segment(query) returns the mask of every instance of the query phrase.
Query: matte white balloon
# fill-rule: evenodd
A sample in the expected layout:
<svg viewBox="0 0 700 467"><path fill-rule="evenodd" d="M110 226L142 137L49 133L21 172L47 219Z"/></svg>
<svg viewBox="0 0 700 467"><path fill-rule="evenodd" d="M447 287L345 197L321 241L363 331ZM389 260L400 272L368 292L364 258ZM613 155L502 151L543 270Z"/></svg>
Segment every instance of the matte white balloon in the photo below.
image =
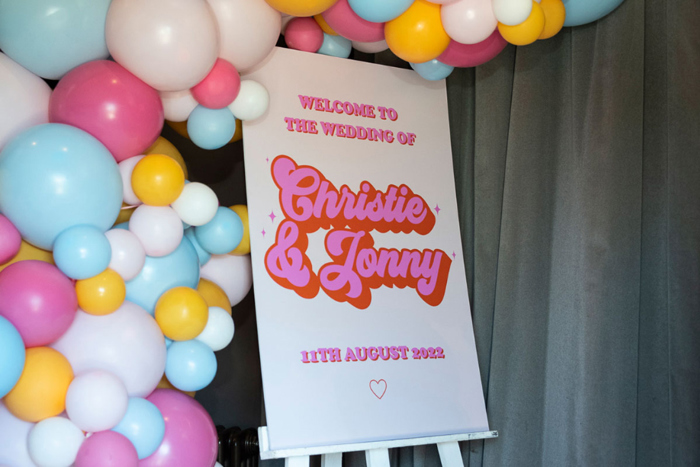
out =
<svg viewBox="0 0 700 467"><path fill-rule="evenodd" d="M532 10L532 0L493 0L492 2L494 15L499 22L508 25L514 26L522 23L528 18Z"/></svg>
<svg viewBox="0 0 700 467"><path fill-rule="evenodd" d="M69 386L66 398L66 412L71 421L84 432L97 432L111 429L119 423L126 413L128 402L128 396L126 388L120 379L110 372L102 370L96 370L77 375Z"/></svg>
<svg viewBox="0 0 700 467"><path fill-rule="evenodd" d="M113 229L104 233L111 245L112 255L109 268L115 271L127 282L137 276L145 264L146 253L141 243L136 235L129 230L119 229Z"/></svg>
<svg viewBox="0 0 700 467"><path fill-rule="evenodd" d="M0 51L0 151L6 143L24 130L36 125L48 123L48 114L51 89L43 80L18 64Z"/></svg>
<svg viewBox="0 0 700 467"><path fill-rule="evenodd" d="M193 226L200 226L205 224L213 219L219 206L219 201L214 191L204 184L197 182L192 182L185 185L181 194L171 205L172 209L176 212L182 221Z"/></svg>
<svg viewBox="0 0 700 467"><path fill-rule="evenodd" d="M218 51L218 27L213 12L205 0L113 0L107 15L105 34L108 48L113 58L121 65L151 86L160 91L178 91L190 88L200 82L211 70L216 60Z"/></svg>
<svg viewBox="0 0 700 467"><path fill-rule="evenodd" d="M182 122L187 120L190 114L198 104L189 89L185 90L169 92L159 92L164 110L164 115L165 119L174 122Z"/></svg>
<svg viewBox="0 0 700 467"><path fill-rule="evenodd" d="M220 286L229 299L231 306L234 306L244 299L252 287L252 271L250 255L236 256L235 255L213 255L209 262L201 268L201 277L209 280Z"/></svg>
<svg viewBox="0 0 700 467"><path fill-rule="evenodd" d="M234 322L231 315L226 311L219 307L209 307L209 313L207 322L204 329L195 339L200 341L207 345L214 351L218 351L228 346L233 338L235 329Z"/></svg>
<svg viewBox="0 0 700 467"><path fill-rule="evenodd" d="M126 300L116 312L103 316L94 316L79 310L71 326L65 334L51 346L63 354L69 360L75 375L92 370L103 370L111 372L123 382L130 396L145 397L155 389L165 371L166 349L164 337L153 317L140 307Z"/></svg>
<svg viewBox="0 0 700 467"><path fill-rule="evenodd" d="M485 40L494 32L498 25L498 21L494 15L491 0L459 0L459 1L445 5L441 9L441 17L443 26L448 35L454 40L460 43L467 44L474 44L479 43Z"/></svg>
<svg viewBox="0 0 700 467"><path fill-rule="evenodd" d="M51 417L38 422L31 430L28 437L28 448L31 458L38 467L68 467L72 465L85 438L84 434L72 421L62 417Z"/></svg>
<svg viewBox="0 0 700 467"><path fill-rule="evenodd" d="M269 94L266 88L261 84L252 80L242 80L241 85L240 92L234 101L228 107L236 118L243 120L253 120L263 115L267 110L269 103Z"/></svg>
<svg viewBox="0 0 700 467"><path fill-rule="evenodd" d="M388 49L388 45L385 40L374 42L364 42L352 41L352 47L357 50L364 53L378 53Z"/></svg>
<svg viewBox="0 0 700 467"><path fill-rule="evenodd" d="M28 446L27 442L29 433L35 424L21 420L9 412L0 399L0 464L4 464L14 467L36 467L29 455Z"/></svg>
<svg viewBox="0 0 700 467"><path fill-rule="evenodd" d="M136 208L129 221L129 229L139 240L148 256L157 257L165 256L173 252L179 246L183 236L183 225L181 220L177 213L170 207L166 206L156 206L142 205Z"/></svg>
<svg viewBox="0 0 700 467"><path fill-rule="evenodd" d="M123 192L123 202L132 206L143 204L134 193L131 182L132 174L135 166L144 156L142 155L132 157L122 161L118 165L122 180Z"/></svg>

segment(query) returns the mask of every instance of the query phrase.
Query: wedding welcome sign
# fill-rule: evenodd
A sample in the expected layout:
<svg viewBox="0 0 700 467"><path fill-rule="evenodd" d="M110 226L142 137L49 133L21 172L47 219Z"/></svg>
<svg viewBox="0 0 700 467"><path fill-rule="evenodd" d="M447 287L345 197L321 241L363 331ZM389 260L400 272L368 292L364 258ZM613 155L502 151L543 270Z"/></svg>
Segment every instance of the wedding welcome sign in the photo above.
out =
<svg viewBox="0 0 700 467"><path fill-rule="evenodd" d="M255 295L266 412L271 448L278 449L331 445L488 431L488 425L476 355L460 238L450 144L445 82L425 82L415 72L277 48L263 65L249 76L263 84L274 97L264 117L244 124L244 142Z"/></svg>

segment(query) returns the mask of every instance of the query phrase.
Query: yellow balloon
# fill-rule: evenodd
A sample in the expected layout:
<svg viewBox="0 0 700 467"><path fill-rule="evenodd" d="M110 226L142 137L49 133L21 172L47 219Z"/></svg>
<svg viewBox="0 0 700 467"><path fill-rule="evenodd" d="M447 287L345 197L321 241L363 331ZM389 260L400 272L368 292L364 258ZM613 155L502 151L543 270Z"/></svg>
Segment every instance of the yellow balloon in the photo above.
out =
<svg viewBox="0 0 700 467"><path fill-rule="evenodd" d="M155 318L165 336L176 341L191 340L201 333L206 325L208 318L208 307L206 301L196 290L186 287L175 287L165 292L158 300L155 309Z"/></svg>
<svg viewBox="0 0 700 467"><path fill-rule="evenodd" d="M322 13L336 3L337 0L264 0L273 8L281 12L292 16L303 17L313 16Z"/></svg>
<svg viewBox="0 0 700 467"><path fill-rule="evenodd" d="M22 240L19 252L10 260L0 266L0 271L17 262L27 260L37 260L46 262L55 265L52 252L40 249Z"/></svg>
<svg viewBox="0 0 700 467"><path fill-rule="evenodd" d="M181 136L185 138L190 139L187 129L187 121L179 122L166 121L166 123L172 128ZM235 132L232 138L228 144L238 141L242 139L242 123L240 119L236 119L236 127Z"/></svg>
<svg viewBox="0 0 700 467"><path fill-rule="evenodd" d="M543 30L538 39L542 40L550 38L554 36L560 32L564 25L566 14L566 9L562 1L563 0L541 0L540 5L543 11L545 19L545 25Z"/></svg>
<svg viewBox="0 0 700 467"><path fill-rule="evenodd" d="M441 19L441 5L422 0L416 0L401 16L385 23L385 39L391 50L401 59L414 63L422 63L435 59L443 53L449 44L451 39L445 31Z"/></svg>
<svg viewBox="0 0 700 467"><path fill-rule="evenodd" d="M323 31L325 33L331 35L338 35L338 33L334 31L326 21L321 14L318 14L313 17L315 20L319 25Z"/></svg>
<svg viewBox="0 0 700 467"><path fill-rule="evenodd" d="M181 154L173 144L163 137L159 136L155 143L144 152L145 155L154 154L164 154L176 160L183 170L185 178L188 179L188 171L184 159Z"/></svg>
<svg viewBox="0 0 700 467"><path fill-rule="evenodd" d="M87 313L94 315L104 315L109 314L117 310L124 302L126 295L126 289L124 280L118 273L110 269L106 269L105 271L91 278L77 281L75 286L79 307Z"/></svg>
<svg viewBox="0 0 700 467"><path fill-rule="evenodd" d="M197 290L204 299L208 307L219 307L225 310L230 314L232 314L230 302L222 288L213 282L203 278L200 278Z"/></svg>
<svg viewBox="0 0 700 467"><path fill-rule="evenodd" d="M530 15L522 24L511 26L500 23L498 25L499 31L505 40L512 44L521 46L530 44L536 41L542 33L545 27L545 18L543 10L539 3L533 0L533 7Z"/></svg>
<svg viewBox="0 0 700 467"><path fill-rule="evenodd" d="M168 156L160 154L152 154L144 156L136 165L132 173L131 182L134 193L145 204L153 206L167 206L178 198L184 187L185 178L183 170L175 160Z"/></svg>
<svg viewBox="0 0 700 467"><path fill-rule="evenodd" d="M191 397L195 397L195 391L183 391L173 386L166 377L167 376L163 375L160 382L158 383L157 388L162 389L171 389L176 390L185 394Z"/></svg>
<svg viewBox="0 0 700 467"><path fill-rule="evenodd" d="M243 223L244 229L243 238L239 244L230 254L239 256L240 255L245 255L250 253L250 237L249 226L248 213L247 206L243 205L234 205L229 208L238 214L241 219Z"/></svg>
<svg viewBox="0 0 700 467"><path fill-rule="evenodd" d="M56 350L46 347L34 347L26 350L26 357L24 369L18 382L4 399L5 406L16 417L29 422L35 422L58 415L65 410L65 399L69 385L73 379L73 372L70 364L66 358Z"/></svg>

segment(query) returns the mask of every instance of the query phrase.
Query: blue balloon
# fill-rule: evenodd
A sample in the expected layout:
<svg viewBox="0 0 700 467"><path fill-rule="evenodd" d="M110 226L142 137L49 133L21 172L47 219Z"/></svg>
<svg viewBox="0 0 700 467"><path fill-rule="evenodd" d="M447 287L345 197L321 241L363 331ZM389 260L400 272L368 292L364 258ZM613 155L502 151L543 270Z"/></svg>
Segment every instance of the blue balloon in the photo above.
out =
<svg viewBox="0 0 700 467"><path fill-rule="evenodd" d="M7 55L32 72L44 78L58 79L71 69L89 61L107 58L109 54L105 37L105 23L111 0L0 0L0 47Z"/></svg>
<svg viewBox="0 0 700 467"><path fill-rule="evenodd" d="M64 274L73 279L81 280L95 276L103 272L109 265L111 258L111 246L107 238L102 231L93 226L87 225L79 225L70 228L61 233L55 241L53 254L56 265Z"/></svg>
<svg viewBox="0 0 700 467"><path fill-rule="evenodd" d="M236 126L236 119L228 108L218 109L209 109L199 104L190 114L187 123L187 132L192 142L201 148L211 150L220 148L227 144L232 138L235 132Z"/></svg>
<svg viewBox="0 0 700 467"><path fill-rule="evenodd" d="M450 75L455 68L438 61L436 58L427 62L421 63L410 63L410 66L422 77L427 80L434 81L444 79Z"/></svg>
<svg viewBox="0 0 700 467"><path fill-rule="evenodd" d="M169 382L175 387L183 391L197 391L202 389L210 384L214 378L217 370L217 361L213 351L208 345L196 340L174 342L168 349L166 363L165 374Z"/></svg>
<svg viewBox="0 0 700 467"><path fill-rule="evenodd" d="M122 187L121 176L116 162L104 145L87 133L77 128L61 124L45 124L30 128L11 140L0 153L0 210L18 229L25 240L42 249L52 250L56 237L67 228L82 224L94 226L103 232L111 228L120 212L122 200Z"/></svg>
<svg viewBox="0 0 700 467"><path fill-rule="evenodd" d="M413 4L414 0L349 0L349 4L352 10L360 17L370 22L381 23L395 19L402 14Z"/></svg>
<svg viewBox="0 0 700 467"><path fill-rule="evenodd" d="M236 248L240 243L243 237L244 227L241 219L234 211L226 207L219 207L216 214L212 220L206 224L194 228L194 234L199 244L203 249L212 254L227 254Z"/></svg>
<svg viewBox="0 0 700 467"><path fill-rule="evenodd" d="M20 335L14 326L4 317L0 315L0 399L10 392L18 381L24 368L25 360L25 347Z"/></svg>
<svg viewBox="0 0 700 467"><path fill-rule="evenodd" d="M339 35L334 36L324 33L324 37L322 45L318 51L319 55L320 54L342 58L348 58L352 50L352 45L351 41Z"/></svg>
<svg viewBox="0 0 700 467"><path fill-rule="evenodd" d="M563 0L566 10L566 16L564 26L568 27L573 26L577 26L593 22L605 16L620 6L623 0Z"/></svg>
<svg viewBox="0 0 700 467"><path fill-rule="evenodd" d="M165 432L165 426L164 419L159 409L152 403L145 399L137 397L129 398L127 410L123 418L112 430L121 434L131 441L136 449L139 460L146 458L155 452L158 448L163 440Z"/></svg>
<svg viewBox="0 0 700 467"><path fill-rule="evenodd" d="M173 287L182 286L196 289L199 281L199 262L195 248L187 238L183 238L177 249L170 254L162 257L146 257L144 266L139 274L130 281L126 282L126 299L140 306L153 315L157 300L163 293Z"/></svg>
<svg viewBox="0 0 700 467"><path fill-rule="evenodd" d="M195 235L194 228L187 228L185 231L185 235L190 241L194 247L197 253L199 260L200 266L204 265L210 260L212 255L207 251L203 249L197 240Z"/></svg>

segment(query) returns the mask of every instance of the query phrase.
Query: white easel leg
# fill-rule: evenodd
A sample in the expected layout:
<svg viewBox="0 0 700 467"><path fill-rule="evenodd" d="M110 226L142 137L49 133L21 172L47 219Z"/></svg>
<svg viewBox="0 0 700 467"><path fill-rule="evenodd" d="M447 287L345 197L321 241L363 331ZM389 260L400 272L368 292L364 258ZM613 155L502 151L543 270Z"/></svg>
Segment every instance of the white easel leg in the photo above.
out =
<svg viewBox="0 0 700 467"><path fill-rule="evenodd" d="M333 453L331 454L326 454L322 455L321 460L321 467L342 467L342 453Z"/></svg>
<svg viewBox="0 0 700 467"><path fill-rule="evenodd" d="M365 451L367 467L390 467L389 453L387 448L382 448L380 449L374 449Z"/></svg>
<svg viewBox="0 0 700 467"><path fill-rule="evenodd" d="M460 450L459 445L457 441L448 442L442 443L437 444L442 467L464 467L464 465Z"/></svg>
<svg viewBox="0 0 700 467"><path fill-rule="evenodd" d="M298 456L294 457L285 458L285 467L309 467L310 461L310 456Z"/></svg>

